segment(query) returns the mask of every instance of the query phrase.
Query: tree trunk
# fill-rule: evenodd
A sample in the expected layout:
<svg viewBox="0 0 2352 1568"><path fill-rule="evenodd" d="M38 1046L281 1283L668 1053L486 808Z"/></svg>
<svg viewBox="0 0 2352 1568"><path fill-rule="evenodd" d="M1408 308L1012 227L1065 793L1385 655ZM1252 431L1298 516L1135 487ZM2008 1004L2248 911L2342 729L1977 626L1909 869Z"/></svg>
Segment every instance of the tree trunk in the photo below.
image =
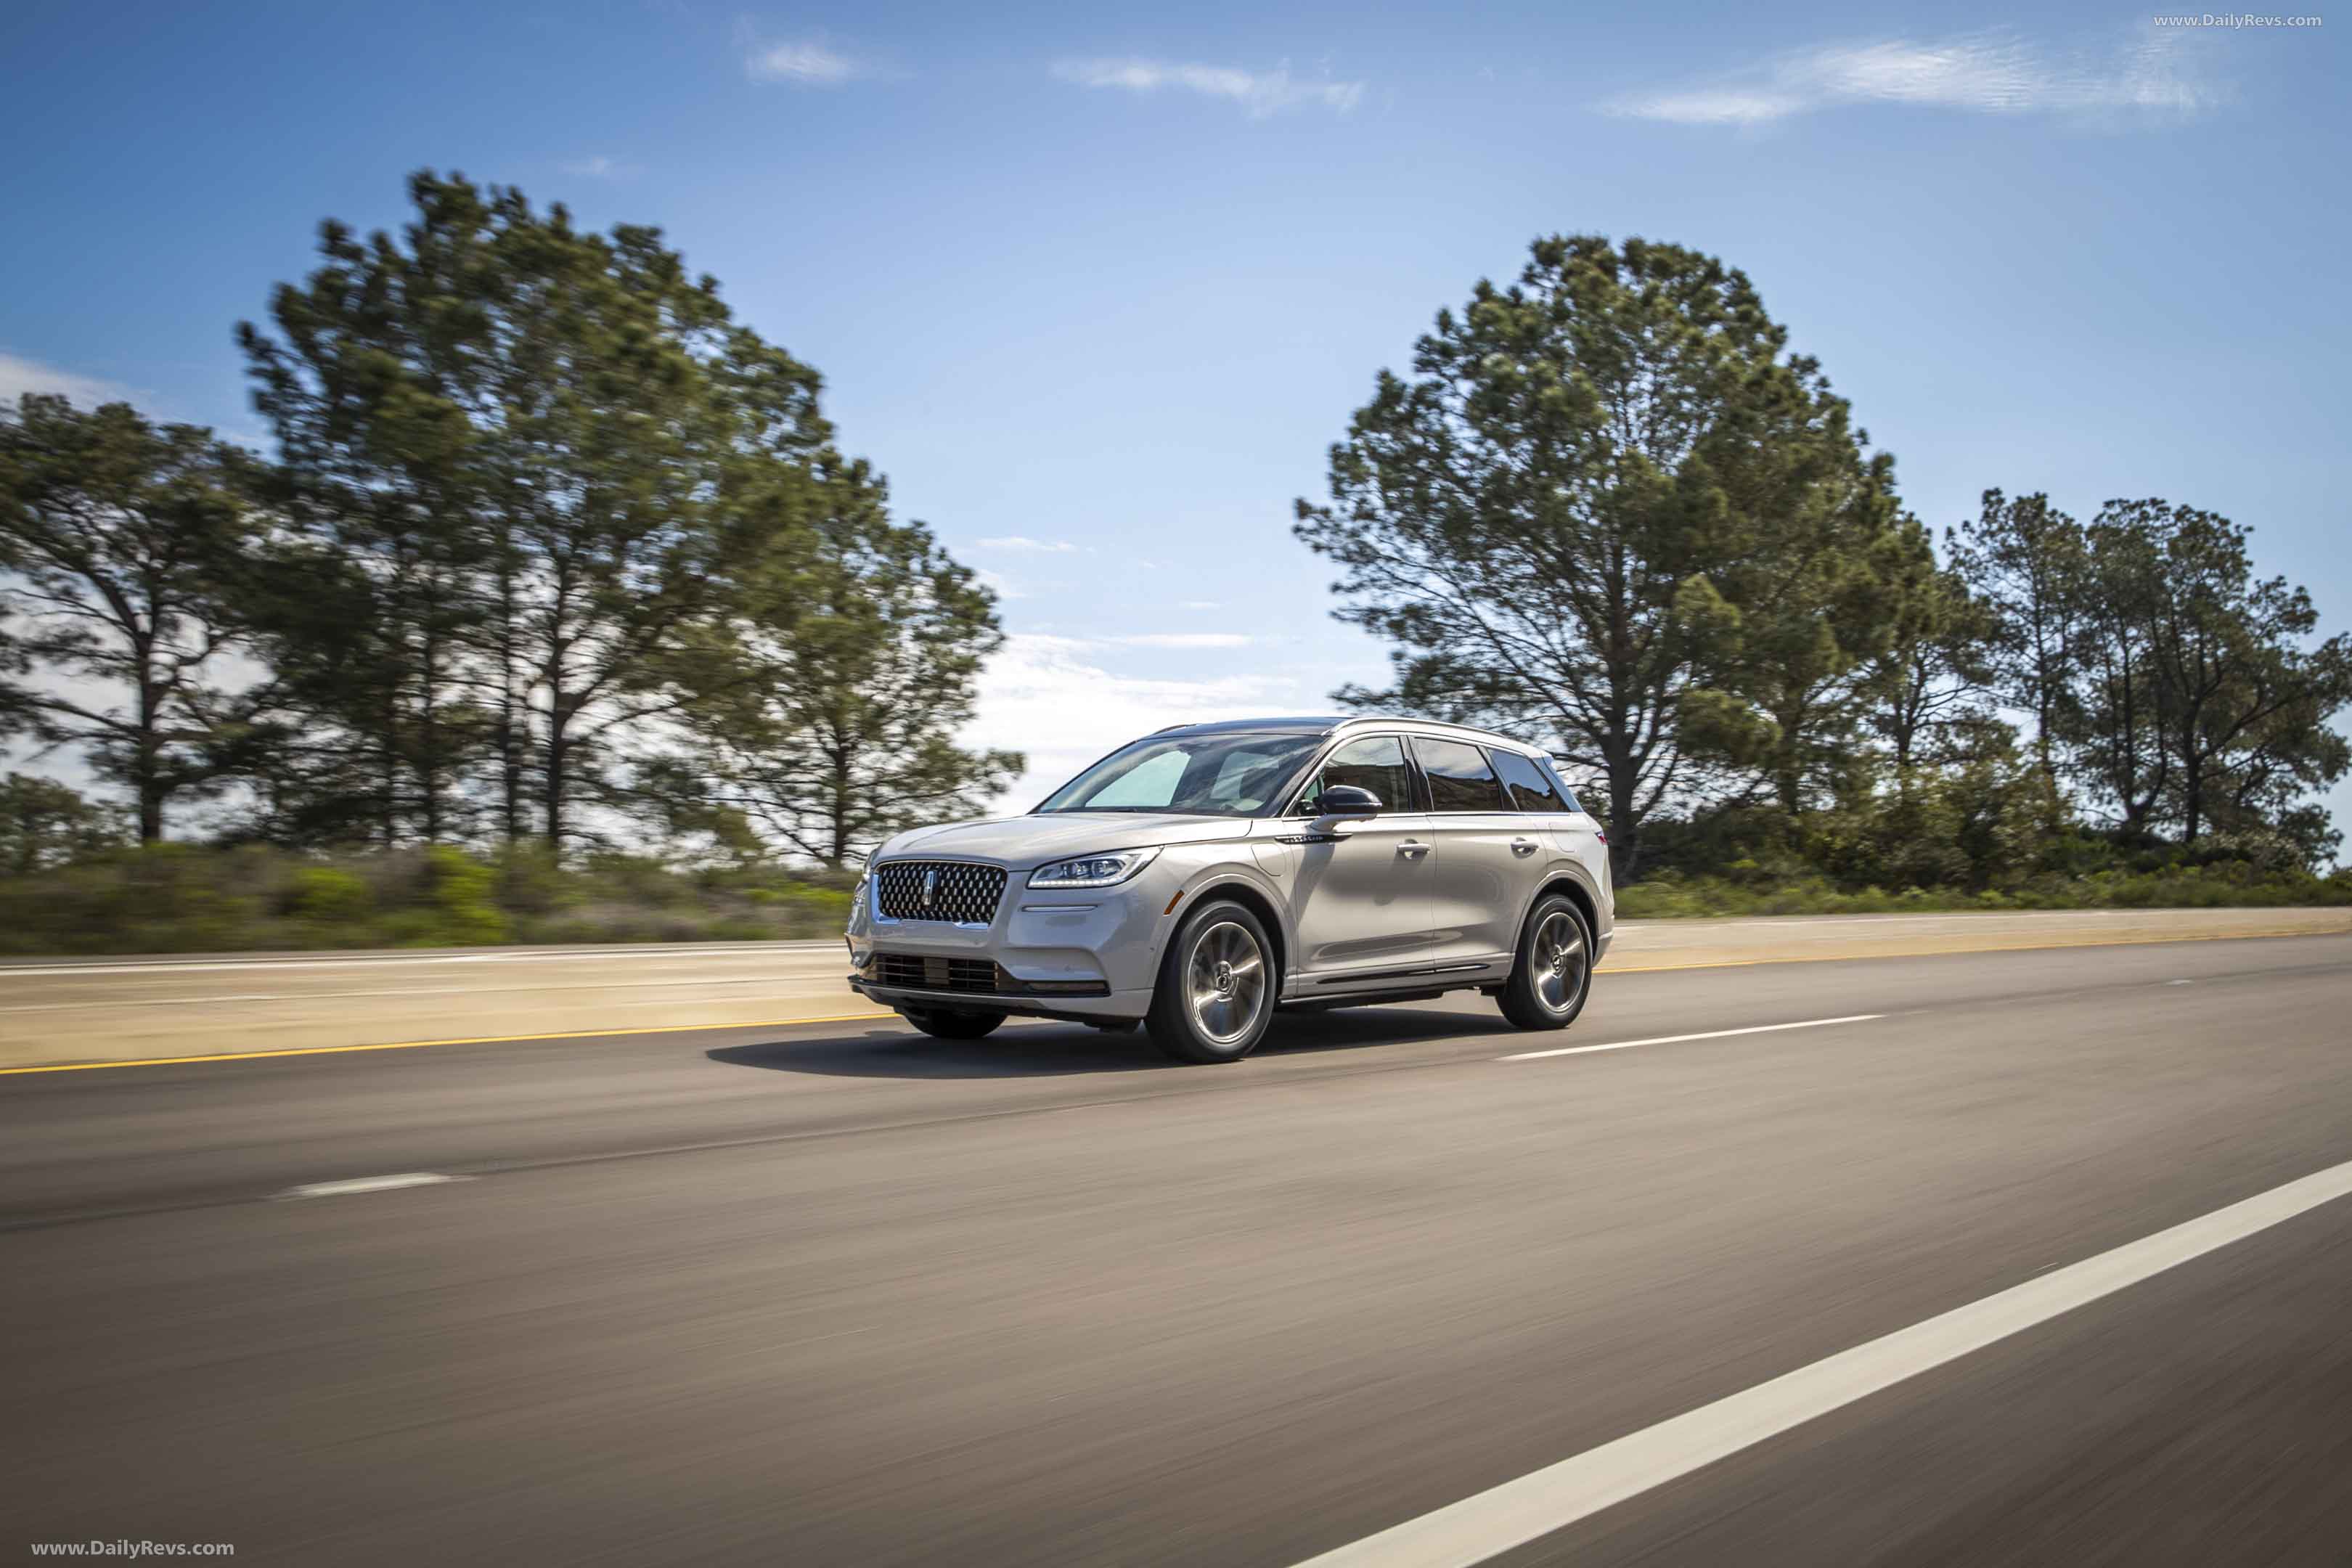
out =
<svg viewBox="0 0 2352 1568"><path fill-rule="evenodd" d="M139 724L135 742L133 786L137 795L140 840L143 846L162 841L163 796L157 735L158 710L155 689L142 654Z"/></svg>
<svg viewBox="0 0 2352 1568"><path fill-rule="evenodd" d="M1636 868L1639 834L1637 798L1638 783L1631 758L1623 753L1627 750L1613 736L1603 752L1607 763L1610 800L1608 835L1613 879L1621 882L1632 877Z"/></svg>
<svg viewBox="0 0 2352 1568"><path fill-rule="evenodd" d="M552 853L560 856L564 846L566 795L568 786L569 719L563 689L560 683L551 683L542 795L544 837Z"/></svg>
<svg viewBox="0 0 2352 1568"><path fill-rule="evenodd" d="M499 581L499 627L496 641L499 686L496 741L499 757L502 836L509 845L523 837L523 771L529 711L515 683L515 591L511 563L507 557L508 545L502 540Z"/></svg>
<svg viewBox="0 0 2352 1568"><path fill-rule="evenodd" d="M427 843L438 843L443 836L439 742L436 706L438 670L438 637L428 626L422 651L419 773L422 797L424 836Z"/></svg>

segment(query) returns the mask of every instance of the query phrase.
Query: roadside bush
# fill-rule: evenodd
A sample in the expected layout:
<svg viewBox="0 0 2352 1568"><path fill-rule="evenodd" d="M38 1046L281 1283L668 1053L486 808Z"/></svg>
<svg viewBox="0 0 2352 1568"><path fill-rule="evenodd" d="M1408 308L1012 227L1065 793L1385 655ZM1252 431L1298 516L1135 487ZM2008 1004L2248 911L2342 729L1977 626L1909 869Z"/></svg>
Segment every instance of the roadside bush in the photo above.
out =
<svg viewBox="0 0 2352 1568"><path fill-rule="evenodd" d="M375 891L365 879L347 869L331 866L307 866L295 868L289 879L292 891L289 912L297 919L329 934L367 926L374 911Z"/></svg>
<svg viewBox="0 0 2352 1568"><path fill-rule="evenodd" d="M446 846L332 856L306 855L259 845L217 847L167 844L105 851L26 876L0 879L0 953L24 955L565 942L767 940L837 934L846 918L848 891L810 885L779 868L730 868L723 873L673 868L647 857L611 856L564 868L538 846L517 846L486 857Z"/></svg>

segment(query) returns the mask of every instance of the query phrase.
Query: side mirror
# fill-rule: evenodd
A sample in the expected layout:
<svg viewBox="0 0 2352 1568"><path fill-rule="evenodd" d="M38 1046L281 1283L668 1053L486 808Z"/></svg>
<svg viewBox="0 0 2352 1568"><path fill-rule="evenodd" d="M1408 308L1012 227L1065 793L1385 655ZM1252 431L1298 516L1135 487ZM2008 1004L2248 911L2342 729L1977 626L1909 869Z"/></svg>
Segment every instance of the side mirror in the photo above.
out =
<svg viewBox="0 0 2352 1568"><path fill-rule="evenodd" d="M1311 805L1316 817L1336 822L1370 820L1383 809L1383 804L1373 791L1357 786L1333 785L1325 788Z"/></svg>

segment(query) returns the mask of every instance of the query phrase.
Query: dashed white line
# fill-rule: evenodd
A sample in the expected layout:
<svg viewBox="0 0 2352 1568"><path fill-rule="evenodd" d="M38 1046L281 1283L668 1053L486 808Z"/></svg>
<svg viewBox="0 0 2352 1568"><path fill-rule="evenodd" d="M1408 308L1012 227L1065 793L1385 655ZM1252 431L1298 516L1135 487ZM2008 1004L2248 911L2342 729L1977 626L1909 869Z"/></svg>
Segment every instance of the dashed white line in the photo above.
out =
<svg viewBox="0 0 2352 1568"><path fill-rule="evenodd" d="M473 1178L465 1176L425 1172L415 1172L371 1177L356 1178L297 1185L274 1195L282 1200L351 1195L410 1187L463 1182Z"/></svg>
<svg viewBox="0 0 2352 1568"><path fill-rule="evenodd" d="M1869 1021L1885 1016L1875 1014L1849 1016L1736 1028L1512 1054L1496 1059L1506 1061L1520 1061L1619 1050L1653 1046Z"/></svg>
<svg viewBox="0 0 2352 1568"><path fill-rule="evenodd" d="M2352 1162L2336 1165L1898 1331L1307 1560L1298 1568L1465 1568L1546 1535L1839 1408L2352 1193Z"/></svg>

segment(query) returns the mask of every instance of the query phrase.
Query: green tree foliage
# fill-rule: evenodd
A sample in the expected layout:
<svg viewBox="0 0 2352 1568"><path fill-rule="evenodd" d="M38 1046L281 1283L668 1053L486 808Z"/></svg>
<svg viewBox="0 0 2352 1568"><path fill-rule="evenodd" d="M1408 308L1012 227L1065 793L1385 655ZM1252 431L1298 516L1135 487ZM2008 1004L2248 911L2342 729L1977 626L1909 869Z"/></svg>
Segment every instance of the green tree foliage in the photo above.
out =
<svg viewBox="0 0 2352 1568"><path fill-rule="evenodd" d="M1979 515L1949 535L1953 569L1982 603L1990 620L1984 653L1995 693L2010 705L2033 716L2036 763L2053 784L2058 776L2057 741L2074 719L2078 680L2088 655L2089 617L2096 604L2088 579L2087 541L2080 526L2039 492L2011 500L1996 488L1983 492Z"/></svg>
<svg viewBox="0 0 2352 1568"><path fill-rule="evenodd" d="M1900 521L1887 458L1872 455L1813 361L1791 354L1747 277L1709 257L1672 246L1581 236L1538 240L1515 285L1479 284L1463 311L1444 310L1416 345L1411 379L1386 373L1330 456L1328 504L1297 503L1297 537L1343 568L1339 617L1393 642L1396 681L1388 692L1342 691L1343 701L1385 704L1556 736L1565 753L1602 779L1620 868L1633 863L1647 816L1720 773L1754 779L1793 808L1811 799L1843 754L1859 710L1860 672L1896 616L1900 584L1923 545Z"/></svg>
<svg viewBox="0 0 2352 1568"><path fill-rule="evenodd" d="M398 237L322 226L320 268L272 296L273 336L247 324L239 333L283 456L276 494L288 527L257 612L289 671L289 710L326 720L373 764L379 837L442 838L483 807L509 837L533 826L558 847L582 837L581 804L600 798L614 739L722 684L728 664L713 633L730 614L733 589L787 528L803 469L831 435L815 409L816 374L732 320L711 279L691 277L654 229L624 226L604 236L578 231L561 205L541 214L518 192L423 174L410 182L417 216ZM294 794L348 800L347 780Z"/></svg>
<svg viewBox="0 0 2352 1568"><path fill-rule="evenodd" d="M218 751L239 724L238 703L222 682L223 656L239 636L222 585L250 535L228 454L205 429L182 425L154 426L123 403L79 412L60 397L29 395L0 417L0 674L16 671L5 710L45 744L81 747L95 772L130 793L142 841L163 837L167 805L215 784L224 768Z"/></svg>
<svg viewBox="0 0 2352 1568"><path fill-rule="evenodd" d="M1860 681L1864 731L1882 743L1898 789L1907 791L1917 768L1967 762L2008 749L2010 728L1994 713L1989 688L1994 677L1990 641L1995 617L1960 573L1916 556L1908 580L1902 584L1899 611L1869 660Z"/></svg>
<svg viewBox="0 0 2352 1568"><path fill-rule="evenodd" d="M2352 700L2352 641L2340 635L2310 647L2317 616L2305 589L2252 574L2245 529L2216 514L2156 500L2108 502L2089 531L2100 681L2081 735L2096 786L2121 807L2127 828L2142 829L2159 813L2190 844L2220 824L2242 825L2249 801L2265 797L2275 809L2282 786L2321 787L2343 774L2347 763L2345 740L2326 728L2326 719Z"/></svg>
<svg viewBox="0 0 2352 1568"><path fill-rule="evenodd" d="M114 811L87 800L71 788L50 780L12 772L0 784L0 875L22 877L120 846L125 839L125 826Z"/></svg>
<svg viewBox="0 0 2352 1568"><path fill-rule="evenodd" d="M740 859L777 846L838 869L901 828L974 814L1024 765L1019 752L962 750L951 738L971 719L979 667L1003 643L992 595L940 550L923 525L891 523L883 482L862 463L826 459L814 468L806 540L797 553L774 552L747 579L735 629L750 677L682 712L691 747L648 768L648 788L673 826L701 829Z"/></svg>

